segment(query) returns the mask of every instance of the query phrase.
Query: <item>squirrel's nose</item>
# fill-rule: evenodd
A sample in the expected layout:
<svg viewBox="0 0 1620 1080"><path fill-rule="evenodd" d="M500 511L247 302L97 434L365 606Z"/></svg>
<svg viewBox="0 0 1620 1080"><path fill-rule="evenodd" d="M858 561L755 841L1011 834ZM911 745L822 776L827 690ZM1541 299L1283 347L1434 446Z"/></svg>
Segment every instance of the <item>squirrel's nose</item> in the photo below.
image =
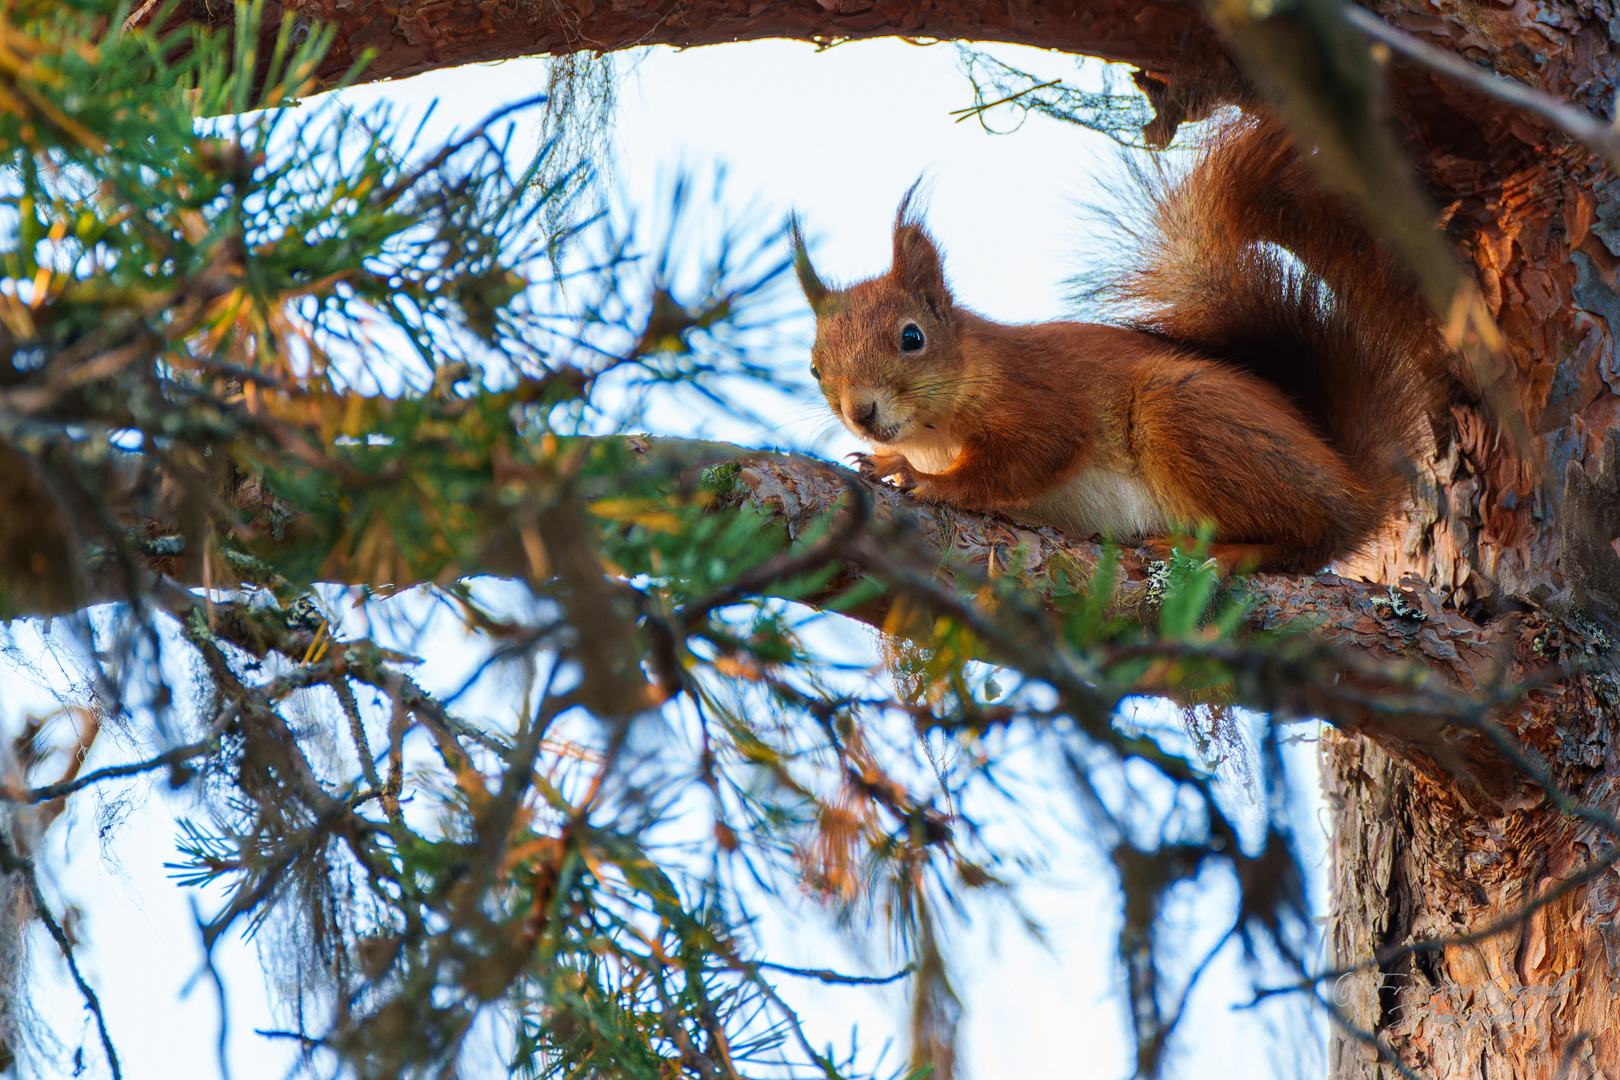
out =
<svg viewBox="0 0 1620 1080"><path fill-rule="evenodd" d="M852 403L846 407L846 412L852 423L865 428L874 417L877 411L877 401L869 401L864 403Z"/></svg>

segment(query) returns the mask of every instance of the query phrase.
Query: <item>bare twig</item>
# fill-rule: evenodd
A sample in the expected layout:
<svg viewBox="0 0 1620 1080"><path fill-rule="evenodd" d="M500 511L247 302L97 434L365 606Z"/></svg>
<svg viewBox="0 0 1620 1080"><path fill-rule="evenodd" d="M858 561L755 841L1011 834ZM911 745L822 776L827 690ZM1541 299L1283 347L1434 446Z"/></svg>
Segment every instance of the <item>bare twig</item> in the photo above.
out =
<svg viewBox="0 0 1620 1080"><path fill-rule="evenodd" d="M886 985L900 980L912 974L916 965L907 965L894 973L886 976L852 976L828 969L811 969L794 967L766 961L744 961L746 966L764 970L776 971L796 976L815 979L825 983L847 985Z"/></svg>
<svg viewBox="0 0 1620 1080"><path fill-rule="evenodd" d="M178 747L145 761L102 768L66 783L51 784L29 789L15 795L0 789L0 800L27 803L39 803L64 797L93 784L106 780L135 775L166 766L180 764L209 752L213 745L214 732L204 739Z"/></svg>
<svg viewBox="0 0 1620 1080"><path fill-rule="evenodd" d="M760 977L757 970L750 971L747 963L733 956L726 958L751 979L760 992L780 1013L787 1020L789 1028L801 1050L822 1072L830 1080L838 1080L841 1074L829 1057L815 1050L803 1028L797 1012L784 1002L769 983Z"/></svg>
<svg viewBox="0 0 1620 1080"><path fill-rule="evenodd" d="M995 107L1013 102L1028 94L1060 84L1063 79L1054 79L1047 82L1031 86L998 100L951 111L947 114L956 117L955 123L959 123L973 116L977 115L981 117L984 112Z"/></svg>
<svg viewBox="0 0 1620 1080"><path fill-rule="evenodd" d="M498 792L488 805L478 825L483 833L484 880L488 889L494 889L513 826L517 820L519 809L534 777L534 768L549 725L548 708L556 678L564 662L560 654L552 659L534 715L516 741Z"/></svg>
<svg viewBox="0 0 1620 1080"><path fill-rule="evenodd" d="M1450 947L1477 944L1517 928L1527 921L1540 909L1554 902L1573 890L1600 876L1620 860L1619 847L1581 869L1559 880L1557 885L1541 893L1515 911L1472 932L1441 938L1426 939L1380 950L1374 959L1351 967L1322 973L1319 979L1335 978L1345 974L1382 965L1411 954L1442 951Z"/></svg>
<svg viewBox="0 0 1620 1080"><path fill-rule="evenodd" d="M1513 912L1474 931L1437 938L1429 938L1380 949L1370 959L1312 974L1303 974L1297 983L1257 989L1247 1007L1274 996L1311 991L1320 984L1341 979L1346 976L1380 969L1393 961L1418 953L1443 951L1448 948L1478 944L1518 928L1528 921L1539 910L1604 873L1620 861L1620 847L1578 871L1561 879L1553 888L1544 891Z"/></svg>
<svg viewBox="0 0 1620 1080"><path fill-rule="evenodd" d="M1323 973L1317 980L1336 978L1351 972L1370 969L1411 954L1440 951L1453 946L1476 944L1521 927L1538 911L1601 875L1620 861L1620 847L1616 847L1578 871L1559 879L1553 887L1542 891L1512 912L1476 930L1464 934L1421 940L1379 950L1372 960L1347 968ZM1506 758L1539 786L1556 808L1568 816L1592 822L1620 839L1620 819L1600 808L1581 805L1558 785L1550 773L1522 751L1513 735L1502 724L1486 719L1477 719L1463 715L1457 720L1485 733Z"/></svg>
<svg viewBox="0 0 1620 1080"><path fill-rule="evenodd" d="M266 1038L298 1041L306 1050L325 1046L324 1041L299 1032L274 1029L262 1029L254 1028L255 1034Z"/></svg>
<svg viewBox="0 0 1620 1080"><path fill-rule="evenodd" d="M351 737L363 773L371 789L380 793L385 791L382 780L376 770L375 758L370 749L357 701L347 679L335 674L330 682L348 721Z"/></svg>
<svg viewBox="0 0 1620 1080"><path fill-rule="evenodd" d="M0 832L0 873L17 873L24 878L36 913L62 954L74 983L95 1020L100 1040L108 1060L113 1080L122 1080L121 1067L109 1033L98 997L86 981L77 964L71 941L51 911L39 886L32 861L13 850L10 839L4 832Z"/></svg>
<svg viewBox="0 0 1620 1080"><path fill-rule="evenodd" d="M213 958L213 943L207 940L206 924L201 915L195 897L190 897L190 904L192 917L199 934L204 940L203 968L197 974L207 973L215 989L220 1016L217 1045L218 1062L222 1080L229 1080L230 1074L227 1052L228 1038L228 1013L224 985Z"/></svg>
<svg viewBox="0 0 1620 1080"><path fill-rule="evenodd" d="M1404 1064L1393 1047L1375 1032L1365 1030L1355 1025L1334 1000L1317 997L1319 1001L1337 1026L1354 1039L1370 1048L1405 1080L1426 1080L1423 1076Z"/></svg>
<svg viewBox="0 0 1620 1080"><path fill-rule="evenodd" d="M403 740L409 729L409 715L397 687L391 688L392 708L389 727L388 776L382 797L382 805L390 821L398 825L403 822L400 806L403 784Z"/></svg>

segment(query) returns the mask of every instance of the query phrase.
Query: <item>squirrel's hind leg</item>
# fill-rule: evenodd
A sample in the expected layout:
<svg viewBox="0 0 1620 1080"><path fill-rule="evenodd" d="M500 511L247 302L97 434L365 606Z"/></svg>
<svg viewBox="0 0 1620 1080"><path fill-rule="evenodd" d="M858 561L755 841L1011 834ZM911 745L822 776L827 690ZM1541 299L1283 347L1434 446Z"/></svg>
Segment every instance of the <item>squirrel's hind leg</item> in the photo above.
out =
<svg viewBox="0 0 1620 1080"><path fill-rule="evenodd" d="M1215 362L1186 358L1167 358L1139 376L1130 400L1129 444L1142 475L1176 521L1190 528L1205 521L1215 524L1215 557L1231 569L1314 571L1358 546L1387 509L1378 489L1368 486L1277 389L1247 374Z"/></svg>

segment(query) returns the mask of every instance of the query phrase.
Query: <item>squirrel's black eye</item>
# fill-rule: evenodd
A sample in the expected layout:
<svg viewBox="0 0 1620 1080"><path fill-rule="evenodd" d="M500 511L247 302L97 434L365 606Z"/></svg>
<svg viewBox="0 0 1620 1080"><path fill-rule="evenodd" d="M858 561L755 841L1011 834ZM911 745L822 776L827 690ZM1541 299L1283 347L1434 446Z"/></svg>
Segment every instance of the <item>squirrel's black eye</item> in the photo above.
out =
<svg viewBox="0 0 1620 1080"><path fill-rule="evenodd" d="M822 374L816 365L812 364L810 368L810 372L813 378L817 381L821 381Z"/></svg>
<svg viewBox="0 0 1620 1080"><path fill-rule="evenodd" d="M901 347L903 352L913 352L921 350L925 343L925 338L920 328L915 323L907 323L901 332Z"/></svg>

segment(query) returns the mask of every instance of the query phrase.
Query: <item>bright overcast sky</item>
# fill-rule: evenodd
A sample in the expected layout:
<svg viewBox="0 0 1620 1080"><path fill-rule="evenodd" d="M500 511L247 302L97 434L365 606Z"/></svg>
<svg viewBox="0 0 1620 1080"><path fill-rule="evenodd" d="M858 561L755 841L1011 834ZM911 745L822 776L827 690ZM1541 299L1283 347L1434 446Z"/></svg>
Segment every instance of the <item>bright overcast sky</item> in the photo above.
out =
<svg viewBox="0 0 1620 1080"><path fill-rule="evenodd" d="M922 174L928 181L930 223L945 252L948 273L961 303L1007 322L1058 317L1064 313L1064 280L1087 262L1077 205L1100 197L1095 179L1116 161L1112 142L1039 117L1009 136L988 135L973 119L959 124L948 112L971 103L971 91L950 46L917 47L892 39L817 51L807 45L779 42L647 53L619 80L615 174L635 203L647 204L671 169L725 163L736 199L755 199L776 219L796 207L816 241L818 268L827 279L851 280L886 268L889 224L901 193ZM155 782L148 801L113 829L103 858L91 801L80 799L51 835L72 853L52 895L83 910L82 954L131 1080L216 1075L217 1004L206 980L179 999L200 955L186 897L166 880L161 864L173 856L174 814L186 809ZM1011 923L980 920L957 936L970 976L958 979L968 1010L966 1075L974 1080L1128 1076L1130 1072L1112 955L1117 899L1100 855L1063 843L1050 885L1030 892L1029 909L1048 926L1048 951ZM1267 1076L1270 1032L1262 1015L1229 1011L1239 994L1229 972L1219 973L1190 1021L1176 1075ZM346 94L359 104L384 96L418 105L439 97L439 123L466 128L500 105L544 88L542 64L522 61L439 73ZM231 1003L231 1063L235 1080L282 1078L291 1060L288 1045L258 1039L251 1029L273 1025L254 947L231 944L220 956ZM863 1044L903 1043L903 1000L893 991L874 1009L872 996L813 987L787 987L821 1037L847 1044L849 1023L859 1022ZM756 433L761 442L800 441L815 427L816 403L809 402L777 431ZM70 991L39 996L63 1032L79 1031L82 1013ZM11 732L31 701L0 696L0 731ZM1026 51L1021 62L1060 74L1073 71L1070 62ZM776 932L785 943L831 942L819 932L784 926ZM107 1076L93 1038L87 1039L85 1076ZM124 755L111 738L103 737L88 768ZM797 962L852 964L857 959L841 950L835 956L799 955ZM35 942L35 963L53 966L44 935Z"/></svg>

